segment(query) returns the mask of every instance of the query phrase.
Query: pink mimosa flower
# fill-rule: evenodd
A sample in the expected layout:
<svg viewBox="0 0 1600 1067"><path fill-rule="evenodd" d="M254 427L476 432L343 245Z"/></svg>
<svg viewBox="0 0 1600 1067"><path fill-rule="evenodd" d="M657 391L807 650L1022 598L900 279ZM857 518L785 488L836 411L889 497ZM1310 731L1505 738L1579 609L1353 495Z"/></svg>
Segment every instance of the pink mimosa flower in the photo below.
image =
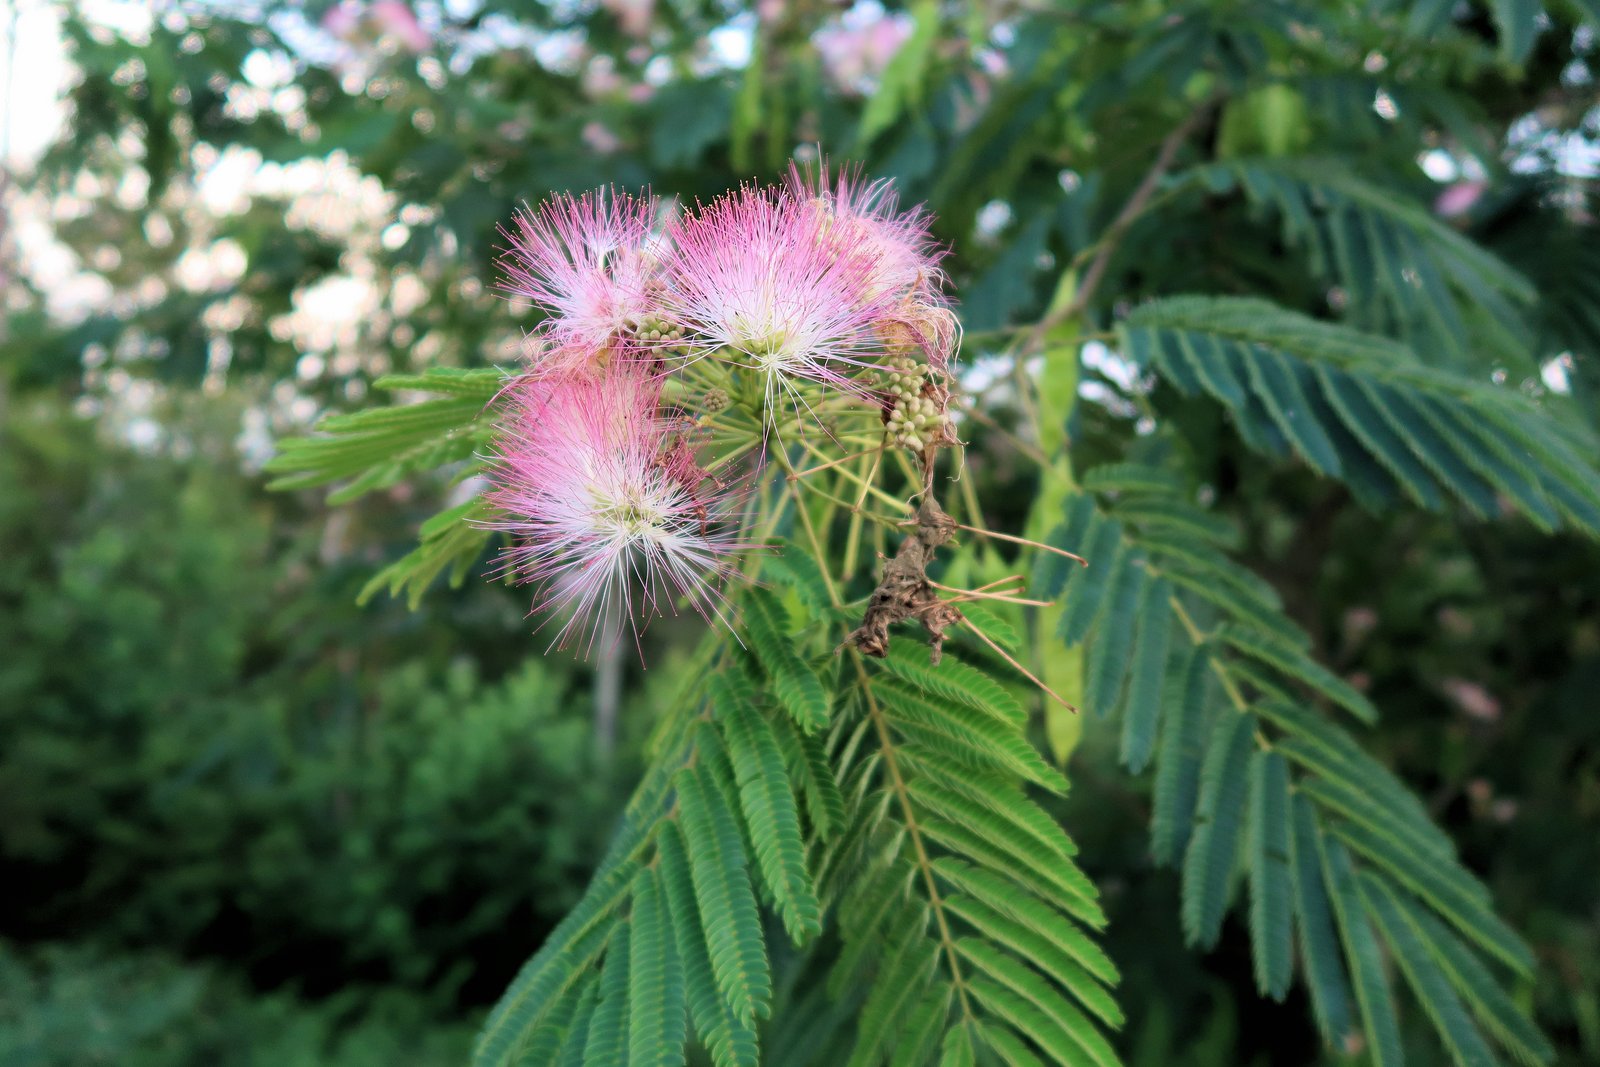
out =
<svg viewBox="0 0 1600 1067"><path fill-rule="evenodd" d="M745 187L690 213L669 230L673 246L667 255L662 299L666 317L682 329L691 357L714 354L763 377L769 414L785 393L801 404L797 383L810 381L858 391L854 378L861 368L872 365L884 345L874 328L891 302L874 289L875 254L860 229L836 226L823 206L785 194Z"/></svg>
<svg viewBox="0 0 1600 1067"><path fill-rule="evenodd" d="M508 245L500 258L502 290L529 300L550 315L533 333L530 353L535 371L560 374L584 370L614 354L626 355L640 350L639 328L655 317L651 282L657 266L648 248L657 212L656 197L636 198L621 192L601 190L576 197L557 195L534 211L519 211L510 230L500 230Z"/></svg>
<svg viewBox="0 0 1600 1067"><path fill-rule="evenodd" d="M888 179L865 181L858 168L842 167L833 174L825 161L820 166L803 171L798 164L791 164L787 185L796 199L811 200L823 206L839 225L859 232L858 239L873 263L872 282L874 288L899 295L922 289L936 292L944 277L938 265L944 254L930 234L931 217L919 206L901 212L897 193Z"/></svg>
<svg viewBox="0 0 1600 1067"><path fill-rule="evenodd" d="M726 622L720 585L732 574L734 555L745 547L729 519L730 493L710 479L695 461L693 444L660 414L661 382L640 366L616 363L599 376L524 376L502 393L503 423L489 475L493 486L487 498L502 516L487 525L510 534L514 543L502 554L501 566L520 581L538 586L532 612L567 616L552 643L559 648L578 643L586 654L599 634L613 632L625 619L636 637L650 618L675 611L680 600L707 619Z"/></svg>
<svg viewBox="0 0 1600 1067"><path fill-rule="evenodd" d="M900 211L897 193L889 180L865 181L858 168L841 168L834 175L826 162L806 172L792 163L787 184L795 197L817 203L831 216L834 226L849 233L872 262L869 287L874 298L886 298L885 319L878 325L879 333L893 344L911 343L924 349L931 363L942 368L960 342L959 326L942 291L945 276L939 265L944 253L930 234L931 217L920 206Z"/></svg>

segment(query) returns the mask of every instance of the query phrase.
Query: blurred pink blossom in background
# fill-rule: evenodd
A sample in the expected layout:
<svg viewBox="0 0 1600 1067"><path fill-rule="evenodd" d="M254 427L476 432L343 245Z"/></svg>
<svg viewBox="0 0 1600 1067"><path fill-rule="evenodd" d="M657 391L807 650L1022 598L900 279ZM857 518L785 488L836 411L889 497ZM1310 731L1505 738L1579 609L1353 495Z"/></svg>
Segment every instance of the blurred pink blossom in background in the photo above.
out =
<svg viewBox="0 0 1600 1067"><path fill-rule="evenodd" d="M860 93L869 90L913 32L914 24L910 16L899 12L891 14L883 14L869 22L853 25L842 22L819 30L813 37L827 75L842 90Z"/></svg>
<svg viewBox="0 0 1600 1067"><path fill-rule="evenodd" d="M1487 185L1481 181L1460 181L1449 186L1435 199L1435 212L1444 218L1456 218L1469 212L1485 191Z"/></svg>
<svg viewBox="0 0 1600 1067"><path fill-rule="evenodd" d="M1447 678L1440 683L1440 690L1468 717L1485 722L1496 722L1501 717L1501 704L1482 685L1459 678Z"/></svg>
<svg viewBox="0 0 1600 1067"><path fill-rule="evenodd" d="M585 145L598 154L606 155L617 151L623 142L607 127L598 121L590 121L582 128L581 137Z"/></svg>
<svg viewBox="0 0 1600 1067"><path fill-rule="evenodd" d="M654 19L655 0L601 0L601 7L608 11L615 17L622 32L629 36L640 38L647 37Z"/></svg>
<svg viewBox="0 0 1600 1067"><path fill-rule="evenodd" d="M430 49L433 38L420 23L409 5L401 0L377 0L364 4L356 0L346 0L326 11L321 22L322 28L351 46L377 45L388 41L416 54Z"/></svg>

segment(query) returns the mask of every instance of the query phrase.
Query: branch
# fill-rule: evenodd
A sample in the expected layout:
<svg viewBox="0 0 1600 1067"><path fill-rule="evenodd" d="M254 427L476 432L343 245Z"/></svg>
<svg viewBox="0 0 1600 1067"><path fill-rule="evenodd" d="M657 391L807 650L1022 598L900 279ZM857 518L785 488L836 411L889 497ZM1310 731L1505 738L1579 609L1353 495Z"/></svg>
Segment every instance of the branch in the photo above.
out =
<svg viewBox="0 0 1600 1067"><path fill-rule="evenodd" d="M1204 122L1219 102L1219 97L1212 97L1198 107L1182 122L1170 131L1162 142L1150 167L1122 208L1097 241L1095 254L1074 297L1067 305L1045 315L1033 329L1018 356L1019 361L1039 350L1048 334L1056 327L1082 313L1092 301L1104 279L1112 258L1126 233L1147 208L1160 183L1172 166L1181 147Z"/></svg>

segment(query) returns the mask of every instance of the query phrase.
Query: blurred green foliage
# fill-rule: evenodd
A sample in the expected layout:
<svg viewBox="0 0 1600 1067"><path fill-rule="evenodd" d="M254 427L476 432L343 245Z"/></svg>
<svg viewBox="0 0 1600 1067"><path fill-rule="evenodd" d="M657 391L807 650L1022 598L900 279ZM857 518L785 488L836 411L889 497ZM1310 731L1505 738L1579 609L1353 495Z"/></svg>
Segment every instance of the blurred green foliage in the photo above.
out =
<svg viewBox="0 0 1600 1067"><path fill-rule="evenodd" d="M460 1063L470 1042L471 1028L432 1023L418 1005L393 993L365 1003L350 995L309 1006L285 994L261 995L215 967L182 963L158 954L104 956L82 947L23 950L8 943L0 955L0 1061L11 1067L94 1067L106 1064L148 1067L382 1067L399 1062L431 1067Z"/></svg>
<svg viewBox="0 0 1600 1067"><path fill-rule="evenodd" d="M0 437L0 639L7 651L0 673L0 860L12 889L6 933L36 939L85 934L108 948L150 946L224 955L259 980L329 995L360 979L406 983L437 1014L493 992L523 950L567 908L603 842L595 832L616 804L611 776L627 769L596 760L583 684L559 661L507 659L503 634L519 627L517 608L501 589L477 586L458 595L448 621L424 622L393 603L363 612L353 602L363 571L313 565L335 528L244 480L225 442L207 441L207 456L144 456L100 439L93 424L39 398L14 409ZM199 433L209 416L192 410L187 425Z"/></svg>

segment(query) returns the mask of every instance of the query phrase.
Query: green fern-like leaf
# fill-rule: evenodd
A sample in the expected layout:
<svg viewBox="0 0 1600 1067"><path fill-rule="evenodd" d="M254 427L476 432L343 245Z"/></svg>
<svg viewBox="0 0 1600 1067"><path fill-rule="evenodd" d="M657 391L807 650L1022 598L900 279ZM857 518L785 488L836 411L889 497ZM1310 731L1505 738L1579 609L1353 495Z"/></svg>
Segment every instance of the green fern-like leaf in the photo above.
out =
<svg viewBox="0 0 1600 1067"><path fill-rule="evenodd" d="M1374 1063L1386 1067L1398 1067L1404 1062L1393 996L1384 968L1381 951L1367 915L1354 867L1347 853L1338 841L1319 834L1318 843L1328 898L1331 902L1345 957L1350 967L1357 1001Z"/></svg>
<svg viewBox="0 0 1600 1067"><path fill-rule="evenodd" d="M661 878L678 952L683 964L688 1008L697 1033L711 1054L715 1067L753 1067L760 1062L757 1036L752 1024L739 1016L724 997L716 979L708 949L708 943L698 907L683 838L676 824L667 824L658 837Z"/></svg>
<svg viewBox="0 0 1600 1067"><path fill-rule="evenodd" d="M798 808L777 737L761 711L722 676L711 680L712 699L736 778L742 808L764 882L774 898L790 936L798 944L821 933L821 909L807 868Z"/></svg>
<svg viewBox="0 0 1600 1067"><path fill-rule="evenodd" d="M1265 994L1281 1001L1286 995L1292 975L1292 892L1290 882L1289 765L1278 753L1257 751L1250 759L1249 835L1250 909L1249 914L1254 967L1258 988Z"/></svg>
<svg viewBox="0 0 1600 1067"><path fill-rule="evenodd" d="M713 971L721 990L740 1022L748 1024L770 1011L771 981L757 907L746 866L738 827L704 767L682 771L676 779L681 820L692 879Z"/></svg>
<svg viewBox="0 0 1600 1067"><path fill-rule="evenodd" d="M1185 855L1181 914L1186 938L1192 943L1210 947L1219 935L1244 822L1248 763L1253 744L1254 718L1241 712L1224 712L1213 726L1200 776L1200 789L1194 831Z"/></svg>
<svg viewBox="0 0 1600 1067"><path fill-rule="evenodd" d="M1253 579L1234 575L1217 542L1199 539L1173 544L1170 525L1133 521L1119 528L1118 556L1144 548L1145 589L1165 585L1161 598L1140 597L1141 616L1164 604L1166 624L1198 642L1158 657L1130 652L1130 692L1142 686L1164 693L1154 723L1134 719L1138 703L1130 700L1123 733L1156 752L1151 851L1160 863L1183 862L1182 918L1189 941L1205 946L1215 941L1239 872L1250 886L1248 924L1258 985L1267 996L1283 997L1294 975L1292 943L1297 930L1305 980L1323 1039L1341 1051L1360 1043L1374 1049L1379 1062L1398 1062L1397 1010L1375 931L1390 941L1406 936L1361 891L1362 879L1382 878L1416 942L1404 942L1412 972L1407 980L1429 1003L1430 1018L1442 1027L1466 1010L1521 1058L1538 1054L1539 1034L1508 1009L1504 991L1473 954L1479 949L1526 975L1530 963L1526 945L1492 912L1487 891L1459 864L1453 843L1434 825L1420 801L1312 702L1326 702L1367 721L1377 713L1364 696L1311 658L1306 637ZM1000 863L1028 846L1021 828L985 824L977 845ZM1192 508L1179 488L1162 497L1144 483L1131 498L1175 509ZM1066 527L1092 531L1111 527L1081 515L1084 494L1066 501ZM1448 1049L1469 1060L1477 1054L1469 1039L1440 1033ZM1173 568L1210 575L1210 591L1192 587ZM1442 934L1442 943L1422 934L1412 911ZM1120 515L1129 494L1112 490L1110 506ZM1215 596L1224 574L1233 596ZM935 821L932 836L950 833L944 821Z"/></svg>
<svg viewBox="0 0 1600 1067"><path fill-rule="evenodd" d="M628 1050L630 1002L630 948L632 923L623 919L613 929L599 983L599 999L590 1021L583 1057L584 1067L603 1067L627 1062Z"/></svg>
<svg viewBox="0 0 1600 1067"><path fill-rule="evenodd" d="M766 672L775 695L800 727L807 732L818 730L826 724L829 710L826 691L818 675L795 651L789 634L790 621L781 604L766 590L752 589L745 598L745 624L753 650Z"/></svg>
<svg viewBox="0 0 1600 1067"><path fill-rule="evenodd" d="M1171 675L1174 684L1168 687L1168 713L1159 748L1151 829L1152 852L1159 863L1174 864L1189 848L1193 814L1199 793L1201 761L1204 753L1209 710L1206 704L1209 658L1204 648L1195 648L1182 661L1182 667Z"/></svg>
<svg viewBox="0 0 1600 1067"><path fill-rule="evenodd" d="M1291 842L1295 921L1306 979L1310 992L1314 1015L1325 1043L1341 1051L1348 1047L1354 1033L1349 982L1343 964L1328 893L1314 811L1305 798L1297 797L1292 800L1292 831Z"/></svg>
<svg viewBox="0 0 1600 1067"><path fill-rule="evenodd" d="M1167 679L1171 625L1172 588L1165 579L1155 578L1147 583L1137 610L1138 630L1130 664L1126 709L1121 740L1121 759L1132 772L1139 773L1147 766L1153 754Z"/></svg>
<svg viewBox="0 0 1600 1067"><path fill-rule="evenodd" d="M1360 888L1366 905L1406 980L1443 1039L1452 1058L1459 1067L1492 1067L1496 1060L1443 973L1429 956L1414 928L1406 922L1388 889L1380 878L1363 875Z"/></svg>
<svg viewBox="0 0 1600 1067"><path fill-rule="evenodd" d="M685 1062L683 1052L686 1036L685 978L656 869L644 868L636 875L632 896L632 929L630 945L628 1063L645 1067L679 1067Z"/></svg>
<svg viewBox="0 0 1600 1067"><path fill-rule="evenodd" d="M1592 535L1600 535L1594 512L1600 504L1600 472L1594 464L1595 444L1514 392L1421 364L1406 348L1391 341L1313 320L1254 299L1175 297L1143 305L1122 324L1120 333L1129 356L1165 375L1181 392L1211 395L1229 409L1246 441L1260 445L1253 404L1270 412L1279 432L1315 470L1345 479L1360 498L1372 505L1384 504L1398 485L1423 507L1440 508L1449 495L1480 516L1498 516L1502 499L1543 529L1562 521ZM1486 424L1506 433L1489 433Z"/></svg>

